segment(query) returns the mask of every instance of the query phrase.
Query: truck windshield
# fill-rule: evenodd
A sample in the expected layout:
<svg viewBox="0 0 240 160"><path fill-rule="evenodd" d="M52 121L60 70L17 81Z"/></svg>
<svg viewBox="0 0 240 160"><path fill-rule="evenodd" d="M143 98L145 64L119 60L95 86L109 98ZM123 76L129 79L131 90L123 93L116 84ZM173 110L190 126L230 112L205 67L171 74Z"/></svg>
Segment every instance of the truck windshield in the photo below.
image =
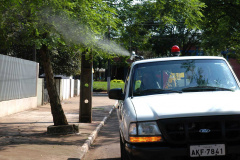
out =
<svg viewBox="0 0 240 160"><path fill-rule="evenodd" d="M163 61L148 63L144 63L138 64L134 67L132 79L132 90L133 96L139 96L153 94L176 93L188 92L209 91L231 91L238 90L239 87L231 71L227 65L224 60L208 60L187 60L167 61Z"/></svg>

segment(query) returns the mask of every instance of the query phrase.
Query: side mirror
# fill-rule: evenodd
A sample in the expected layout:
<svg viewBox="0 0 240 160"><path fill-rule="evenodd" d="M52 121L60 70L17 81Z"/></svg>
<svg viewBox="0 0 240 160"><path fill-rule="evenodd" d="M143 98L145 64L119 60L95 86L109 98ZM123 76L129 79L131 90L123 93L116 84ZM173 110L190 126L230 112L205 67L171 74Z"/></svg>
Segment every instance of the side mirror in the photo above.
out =
<svg viewBox="0 0 240 160"><path fill-rule="evenodd" d="M124 100L124 95L122 89L123 88L117 88L109 90L108 96L110 99L123 100Z"/></svg>

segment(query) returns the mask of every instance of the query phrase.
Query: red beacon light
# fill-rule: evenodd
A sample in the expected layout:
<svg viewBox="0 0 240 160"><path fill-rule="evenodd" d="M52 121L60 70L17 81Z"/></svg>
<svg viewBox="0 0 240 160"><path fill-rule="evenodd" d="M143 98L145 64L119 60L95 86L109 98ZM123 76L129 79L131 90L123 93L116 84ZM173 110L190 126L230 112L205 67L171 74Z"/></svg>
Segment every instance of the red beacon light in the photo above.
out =
<svg viewBox="0 0 240 160"><path fill-rule="evenodd" d="M171 56L180 56L180 48L176 45L174 45L171 49Z"/></svg>

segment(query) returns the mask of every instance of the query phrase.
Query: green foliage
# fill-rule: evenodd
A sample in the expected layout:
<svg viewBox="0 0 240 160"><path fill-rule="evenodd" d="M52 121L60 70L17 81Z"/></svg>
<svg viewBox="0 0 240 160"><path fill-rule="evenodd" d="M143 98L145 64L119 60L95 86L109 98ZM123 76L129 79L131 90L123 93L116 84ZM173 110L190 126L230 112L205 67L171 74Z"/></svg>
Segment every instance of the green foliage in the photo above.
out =
<svg viewBox="0 0 240 160"><path fill-rule="evenodd" d="M203 35L202 40L203 38L202 46L207 49L214 48L215 51L224 51L231 48L238 52L239 48L239 44L240 36L239 38L240 24L240 13L239 6L240 8L239 0L210 0L212 1L206 0L200 0L205 3L207 7L203 9L204 19L202 25Z"/></svg>
<svg viewBox="0 0 240 160"><path fill-rule="evenodd" d="M51 62L52 60L52 66L55 74L60 75L64 75L68 76L75 75L80 75L80 64L81 58L80 54L76 53L69 54L72 52L68 51L68 52L65 50L58 50L60 51L52 52Z"/></svg>
<svg viewBox="0 0 240 160"><path fill-rule="evenodd" d="M107 91L107 82L98 81L94 81L93 84L93 91ZM111 82L110 85L110 89L116 88L120 88L124 89L124 87L125 83Z"/></svg>
<svg viewBox="0 0 240 160"><path fill-rule="evenodd" d="M15 56L24 58L26 54L31 54L34 49L40 49L42 45L47 45L49 49L55 73L74 74L79 71L79 55L86 50L100 53L101 54L106 54L106 50L102 50L96 37L103 38L103 34L107 32L108 28L117 29L117 23L121 23L120 22L116 15L115 9L108 6L109 5L101 0L65 0L61 1L55 0L40 0L36 1L22 0L2 0L0 8L1 13L0 15L1 25L0 33L1 44L0 42L1 53L8 54ZM28 47L31 51L27 52Z"/></svg>
<svg viewBox="0 0 240 160"><path fill-rule="evenodd" d="M128 56L118 56L114 55L110 56L106 56L98 54L96 54L93 59L93 66L94 72L96 76L96 80L97 79L99 78L99 74L98 70L102 68L104 69L108 69L108 60L110 61L110 65L113 66L118 67L116 68L121 68L121 67L123 68L131 66L129 65L131 64L127 61L131 58ZM104 78L103 76L102 78Z"/></svg>
<svg viewBox="0 0 240 160"><path fill-rule="evenodd" d="M205 7L204 3L203 3L198 0L179 0L172 2L173 1L163 0L151 1L143 1L134 5L128 5L131 3L123 3L122 7L125 8L117 11L121 20L125 22L125 24L121 29L121 40L126 48L131 51L134 50L137 54L144 55L148 58L152 57L159 56L167 55L172 45L178 43L184 45L187 41L184 42L183 36L180 35L181 32L185 38L189 37L189 33L184 35L183 33L188 29L194 31L198 28L203 16L201 11ZM177 32L176 27L178 27Z"/></svg>
<svg viewBox="0 0 240 160"><path fill-rule="evenodd" d="M124 81L122 80L113 79L112 81L111 79L111 82L118 83L124 83Z"/></svg>

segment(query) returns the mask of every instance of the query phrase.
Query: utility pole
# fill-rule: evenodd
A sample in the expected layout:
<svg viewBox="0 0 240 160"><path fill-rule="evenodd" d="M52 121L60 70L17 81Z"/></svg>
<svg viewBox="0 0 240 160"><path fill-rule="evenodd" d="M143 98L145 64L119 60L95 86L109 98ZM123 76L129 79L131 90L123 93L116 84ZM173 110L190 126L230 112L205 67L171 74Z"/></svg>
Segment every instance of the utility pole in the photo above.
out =
<svg viewBox="0 0 240 160"><path fill-rule="evenodd" d="M80 103L79 118L79 122L86 123L91 123L92 121L92 70L93 60L92 53L90 53L88 58L86 61L86 56L87 52L86 51L82 53L81 62L81 70L80 89Z"/></svg>

